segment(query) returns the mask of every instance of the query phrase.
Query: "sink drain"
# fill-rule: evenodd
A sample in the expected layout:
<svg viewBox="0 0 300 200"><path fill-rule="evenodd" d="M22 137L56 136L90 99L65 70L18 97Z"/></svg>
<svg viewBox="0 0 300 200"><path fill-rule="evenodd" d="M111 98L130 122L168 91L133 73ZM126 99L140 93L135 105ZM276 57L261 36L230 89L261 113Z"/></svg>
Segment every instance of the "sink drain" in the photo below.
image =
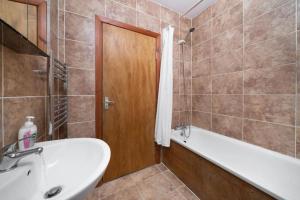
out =
<svg viewBox="0 0 300 200"><path fill-rule="evenodd" d="M62 191L62 187L60 186L56 186L58 187L54 187L49 190L44 194L44 198L47 199L51 198L57 195Z"/></svg>

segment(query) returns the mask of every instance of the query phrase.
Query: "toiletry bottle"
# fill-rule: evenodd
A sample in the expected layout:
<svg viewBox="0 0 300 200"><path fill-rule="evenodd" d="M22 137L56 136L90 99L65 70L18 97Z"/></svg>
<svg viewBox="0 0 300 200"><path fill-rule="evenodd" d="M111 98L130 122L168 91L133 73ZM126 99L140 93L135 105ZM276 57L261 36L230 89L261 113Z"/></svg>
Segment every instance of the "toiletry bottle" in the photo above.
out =
<svg viewBox="0 0 300 200"><path fill-rule="evenodd" d="M35 118L31 116L27 116L26 118L27 120L21 128L20 128L18 136L18 140L19 150L25 150L29 148L34 145L35 139L37 132L37 128L32 121Z"/></svg>
<svg viewBox="0 0 300 200"><path fill-rule="evenodd" d="M36 118L33 116L28 116L28 119L30 119L32 123L31 130L30 145L30 147L34 146L35 142L36 142L37 134L37 127L34 123L33 120Z"/></svg>

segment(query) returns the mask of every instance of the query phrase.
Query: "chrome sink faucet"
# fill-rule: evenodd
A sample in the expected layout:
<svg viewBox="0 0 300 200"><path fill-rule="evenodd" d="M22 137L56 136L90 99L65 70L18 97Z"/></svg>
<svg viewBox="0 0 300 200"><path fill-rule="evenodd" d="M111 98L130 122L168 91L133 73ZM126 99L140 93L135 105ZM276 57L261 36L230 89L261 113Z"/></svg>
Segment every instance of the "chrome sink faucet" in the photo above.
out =
<svg viewBox="0 0 300 200"><path fill-rule="evenodd" d="M12 144L4 146L1 150L0 155L0 173L6 172L15 169L17 166L19 161L23 158L33 154L40 154L43 152L43 148L41 147L36 148L23 151L20 151L16 150L16 148L17 142ZM29 138L25 138L21 140L28 139Z"/></svg>

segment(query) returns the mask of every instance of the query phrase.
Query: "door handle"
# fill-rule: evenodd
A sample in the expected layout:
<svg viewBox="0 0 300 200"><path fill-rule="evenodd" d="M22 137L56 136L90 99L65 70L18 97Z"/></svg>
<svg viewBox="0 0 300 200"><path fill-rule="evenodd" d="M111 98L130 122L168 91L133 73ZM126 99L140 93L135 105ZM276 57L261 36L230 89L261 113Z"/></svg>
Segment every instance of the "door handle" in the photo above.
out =
<svg viewBox="0 0 300 200"><path fill-rule="evenodd" d="M104 99L104 109L107 110L109 109L109 106L114 104L114 101L110 100L109 97L105 96Z"/></svg>

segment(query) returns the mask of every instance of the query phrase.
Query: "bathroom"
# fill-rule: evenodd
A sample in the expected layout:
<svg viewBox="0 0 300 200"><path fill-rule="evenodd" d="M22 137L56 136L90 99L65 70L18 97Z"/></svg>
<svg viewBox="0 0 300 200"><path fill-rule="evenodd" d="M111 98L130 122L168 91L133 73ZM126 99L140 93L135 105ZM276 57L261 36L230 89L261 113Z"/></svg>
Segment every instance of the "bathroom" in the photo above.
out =
<svg viewBox="0 0 300 200"><path fill-rule="evenodd" d="M0 62L0 143L1 147L0 162L0 199L7 200L113 200L222 200L249 199L254 200L267 199L300 200L300 93L299 79L300 69L298 44L300 44L300 0L85 0L0 0L1 35Z"/></svg>

